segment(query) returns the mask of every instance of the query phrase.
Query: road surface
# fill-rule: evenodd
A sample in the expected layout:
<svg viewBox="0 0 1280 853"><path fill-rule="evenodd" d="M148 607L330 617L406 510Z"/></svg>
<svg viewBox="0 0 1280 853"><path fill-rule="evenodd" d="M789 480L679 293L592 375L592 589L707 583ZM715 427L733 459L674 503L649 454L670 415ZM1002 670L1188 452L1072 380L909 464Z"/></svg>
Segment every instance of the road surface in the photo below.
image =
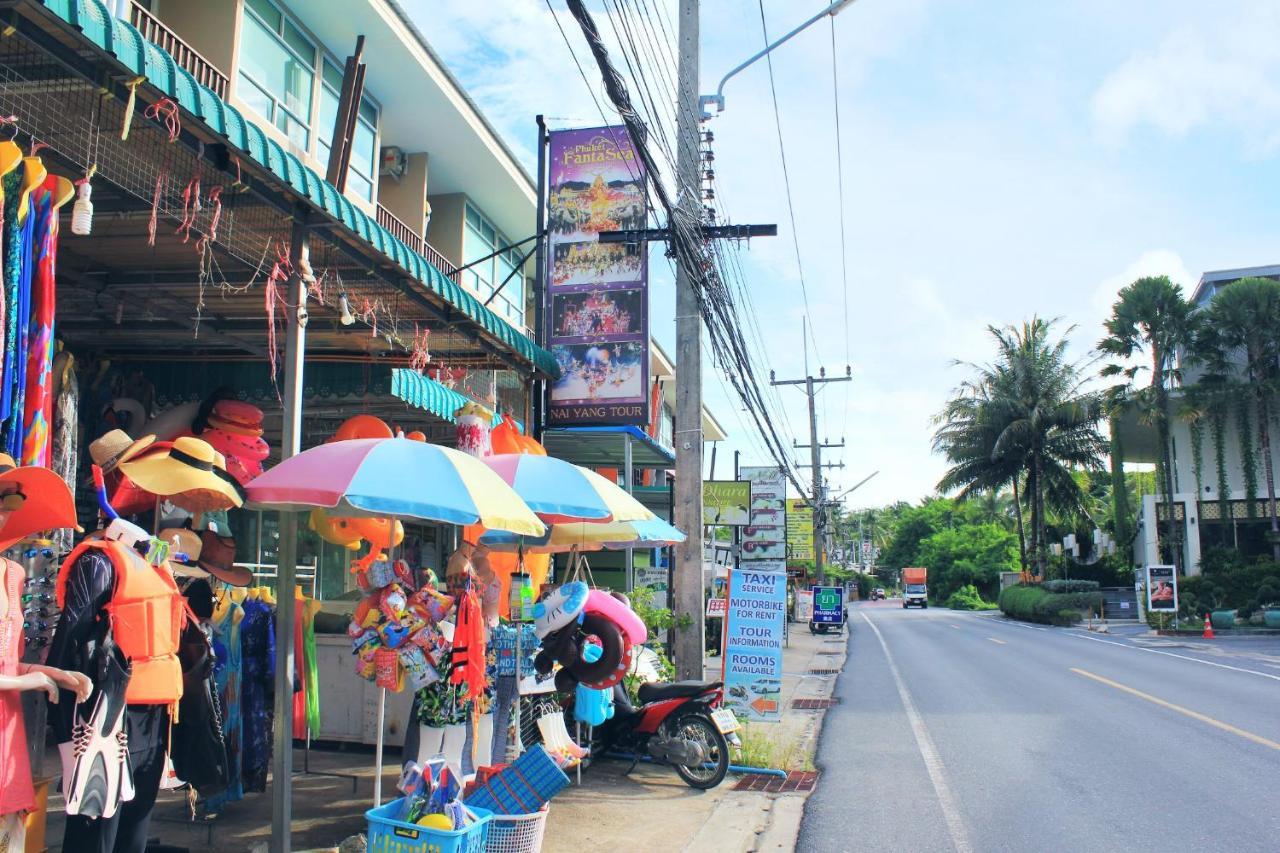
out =
<svg viewBox="0 0 1280 853"><path fill-rule="evenodd" d="M1024 625L995 616L934 609L903 611L898 600L852 605L849 658L835 690L840 702L826 716L816 761L823 775L806 808L797 850L805 853L836 851L1280 851L1280 643L1267 639L1212 641L1155 639Z"/></svg>

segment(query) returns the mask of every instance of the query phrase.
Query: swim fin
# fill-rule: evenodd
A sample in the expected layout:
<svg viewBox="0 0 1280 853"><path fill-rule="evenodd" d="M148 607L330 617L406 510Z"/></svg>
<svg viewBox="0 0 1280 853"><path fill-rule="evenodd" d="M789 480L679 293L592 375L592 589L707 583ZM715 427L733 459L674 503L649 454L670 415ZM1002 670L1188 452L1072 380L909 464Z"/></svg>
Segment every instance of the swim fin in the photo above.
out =
<svg viewBox="0 0 1280 853"><path fill-rule="evenodd" d="M134 791L125 726L125 695L131 672L130 668L114 649L103 649L105 658L90 704L91 711L86 719L77 708L71 743L70 770L64 782L67 814L91 818L112 817L121 803L133 799Z"/></svg>

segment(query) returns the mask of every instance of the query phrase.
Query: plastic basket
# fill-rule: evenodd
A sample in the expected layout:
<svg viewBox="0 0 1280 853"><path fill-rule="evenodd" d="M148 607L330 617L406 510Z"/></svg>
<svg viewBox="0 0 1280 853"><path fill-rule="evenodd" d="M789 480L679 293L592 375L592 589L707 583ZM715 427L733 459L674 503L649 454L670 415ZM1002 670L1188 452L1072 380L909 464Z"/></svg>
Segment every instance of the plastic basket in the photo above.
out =
<svg viewBox="0 0 1280 853"><path fill-rule="evenodd" d="M490 822L487 839L484 849L486 853L539 853L541 849L550 805L544 805L540 811L532 814L511 816L493 815Z"/></svg>
<svg viewBox="0 0 1280 853"><path fill-rule="evenodd" d="M395 819L401 812L403 797L384 805L367 811L368 830L367 853L484 853L492 815L488 810L473 806L466 807L476 819L471 825L461 830L450 831L431 829Z"/></svg>

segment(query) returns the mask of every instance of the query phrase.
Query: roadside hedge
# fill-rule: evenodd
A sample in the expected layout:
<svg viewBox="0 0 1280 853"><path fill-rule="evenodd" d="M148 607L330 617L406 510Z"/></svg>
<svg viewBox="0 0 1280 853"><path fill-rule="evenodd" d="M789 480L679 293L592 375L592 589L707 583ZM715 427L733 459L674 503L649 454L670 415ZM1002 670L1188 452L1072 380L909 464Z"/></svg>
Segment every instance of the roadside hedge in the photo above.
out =
<svg viewBox="0 0 1280 853"><path fill-rule="evenodd" d="M1000 594L999 607L1003 613L1012 618L1046 624L1067 625L1080 621L1086 615L1101 612L1102 596L1097 590L1097 583L1089 581L1051 581L1043 584L1021 584L1007 588ZM1066 584L1092 584L1094 588L1060 592L1053 591L1049 588L1051 583Z"/></svg>
<svg viewBox="0 0 1280 853"><path fill-rule="evenodd" d="M1201 617L1207 612L1223 609L1237 610L1244 619L1259 610L1280 605L1280 564L1264 557L1246 558L1228 549L1214 548L1205 550L1200 562L1203 574L1196 576L1179 578L1179 598L1180 612L1183 617Z"/></svg>
<svg viewBox="0 0 1280 853"><path fill-rule="evenodd" d="M1095 592L1099 590L1100 586L1099 582L1092 580L1047 580L1040 585L1048 592L1054 594L1084 592Z"/></svg>

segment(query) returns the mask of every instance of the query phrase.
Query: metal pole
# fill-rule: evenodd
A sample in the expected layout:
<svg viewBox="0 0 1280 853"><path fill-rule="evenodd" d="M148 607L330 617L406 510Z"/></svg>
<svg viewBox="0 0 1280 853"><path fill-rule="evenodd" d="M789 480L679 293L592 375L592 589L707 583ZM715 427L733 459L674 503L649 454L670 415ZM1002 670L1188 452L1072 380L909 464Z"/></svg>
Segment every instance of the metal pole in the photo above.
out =
<svg viewBox="0 0 1280 853"><path fill-rule="evenodd" d="M625 490L629 495L633 494L633 457L632 438L630 434L624 432L624 459L623 464L624 486ZM628 547L625 553L625 581L624 586L625 590L629 595L634 589L634 548Z"/></svg>
<svg viewBox="0 0 1280 853"><path fill-rule="evenodd" d="M818 438L813 376L806 376L806 392L808 396L809 419L811 438L811 458L813 477L813 496L811 501L815 572L817 583L822 584L825 580L822 540L822 503L823 497L821 455L821 445Z"/></svg>
<svg viewBox="0 0 1280 853"><path fill-rule="evenodd" d="M533 286L534 320L533 328L535 341L539 346L546 346L547 339L545 293L546 237L545 233L546 223L547 189L546 170L547 134L544 116L540 114L536 118L538 133L537 157L538 155L536 226L538 237L535 247L535 266ZM545 400L542 381L534 382L533 392L534 400L532 422L525 432L540 441L542 437Z"/></svg>
<svg viewBox="0 0 1280 853"><path fill-rule="evenodd" d="M676 289L676 328L677 342L675 435L676 471L675 524L688 538L676 547L673 580L676 615L689 622L676 630L674 654L679 679L701 679L703 674L704 619L702 585L703 534L702 527L702 467L703 439L701 425L702 392L701 381L702 322L694 282L687 261L677 264ZM686 225L699 221L700 195L699 109L698 105L700 0L680 0L678 29L677 148L678 213L684 221L673 225Z"/></svg>
<svg viewBox="0 0 1280 853"><path fill-rule="evenodd" d="M271 850L275 853L289 853L291 848L292 737L293 676L295 659L294 636L294 590L297 554L297 515L291 512L280 512L279 517L279 538L277 580L276 645L274 692L274 719L272 771L272 825ZM300 208L294 215L290 246L290 256L293 272L289 280L287 303L298 307L288 313L285 347L282 446L282 461L300 452L302 430L302 401L306 327L306 285L299 271L309 259L307 213Z"/></svg>

